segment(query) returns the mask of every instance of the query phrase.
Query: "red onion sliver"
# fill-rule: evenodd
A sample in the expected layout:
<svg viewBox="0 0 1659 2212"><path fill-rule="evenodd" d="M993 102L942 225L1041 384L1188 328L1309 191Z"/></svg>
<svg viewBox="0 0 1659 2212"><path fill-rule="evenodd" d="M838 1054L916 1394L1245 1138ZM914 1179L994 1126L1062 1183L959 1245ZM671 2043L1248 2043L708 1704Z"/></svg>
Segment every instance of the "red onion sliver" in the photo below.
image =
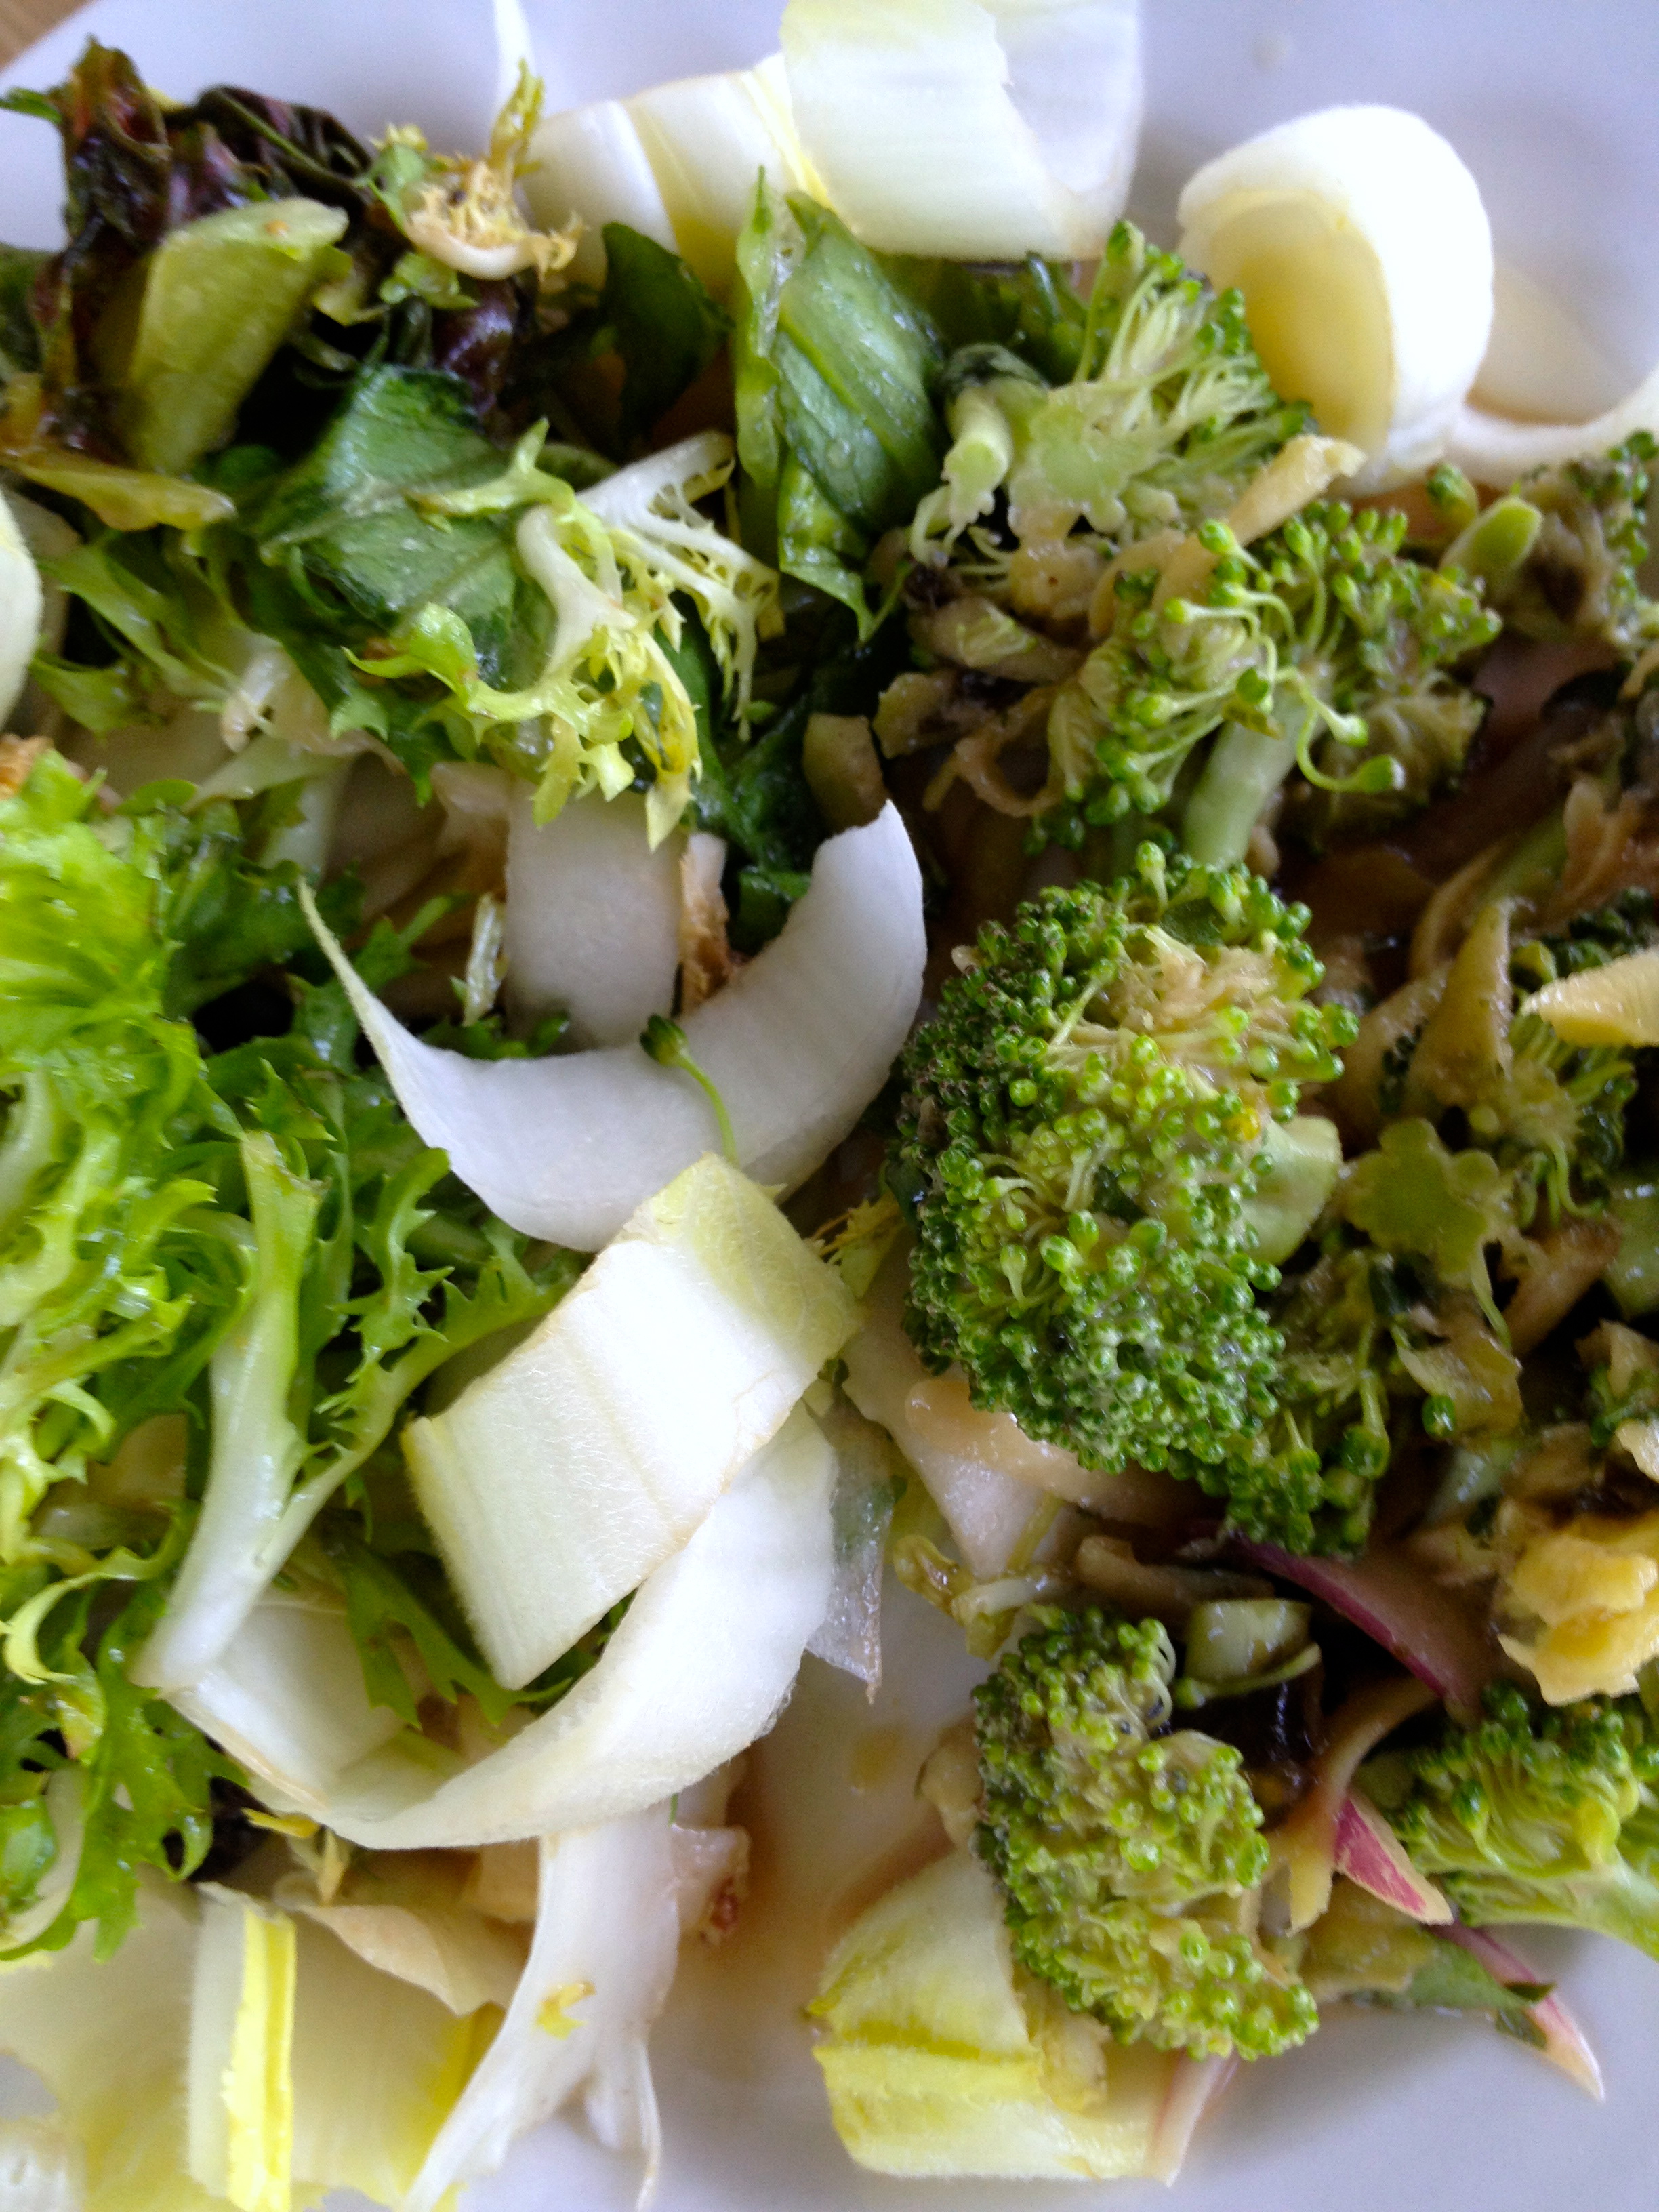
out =
<svg viewBox="0 0 1659 2212"><path fill-rule="evenodd" d="M1454 1595L1441 1588L1401 1546L1379 1546L1354 1563L1291 1555L1275 1546L1238 1540L1231 1547L1237 1556L1309 1591L1367 1633L1439 1695L1458 1719L1470 1720L1479 1713L1482 1690L1494 1672L1497 1656L1474 1620Z"/></svg>
<svg viewBox="0 0 1659 2212"><path fill-rule="evenodd" d="M1327 1740L1316 1764L1311 1789L1293 1812L1273 1832L1269 1840L1274 1869L1284 1869L1289 1930L1293 1933L1307 1929L1328 1908L1335 1869L1340 1818L1356 1771L1373 1748L1403 1722L1433 1701L1428 1686L1413 1677L1395 1677L1354 1692L1327 1723Z"/></svg>
<svg viewBox="0 0 1659 2212"><path fill-rule="evenodd" d="M1418 1872L1385 1818L1360 1790L1349 1790L1338 1816L1334 1856L1336 1869L1361 1887L1422 1924L1443 1925L1453 1920L1451 1906L1437 1887Z"/></svg>

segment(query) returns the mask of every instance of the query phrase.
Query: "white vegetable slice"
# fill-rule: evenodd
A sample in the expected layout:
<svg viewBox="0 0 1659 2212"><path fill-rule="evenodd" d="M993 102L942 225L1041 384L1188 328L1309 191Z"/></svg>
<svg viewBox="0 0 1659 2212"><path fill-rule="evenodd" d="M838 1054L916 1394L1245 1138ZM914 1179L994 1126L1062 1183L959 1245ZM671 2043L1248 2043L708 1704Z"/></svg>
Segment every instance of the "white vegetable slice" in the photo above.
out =
<svg viewBox="0 0 1659 2212"><path fill-rule="evenodd" d="M0 1973L0 2048L35 2070L58 2100L54 2128L75 2147L70 2163L84 2173L85 2191L74 2200L75 2212L212 2212L216 2202L186 2178L185 2077L198 1915L192 1895L147 1875L141 1880L139 1922L112 1959L101 1961L94 1956L94 1929L87 1923L61 1953L40 1954Z"/></svg>
<svg viewBox="0 0 1659 2212"><path fill-rule="evenodd" d="M1079 258L1098 253L1125 203L1139 136L1142 99L1137 0L789 0L781 33L793 119L806 159L822 179L828 200L866 243L885 251L969 259L1014 259L1028 252Z"/></svg>
<svg viewBox="0 0 1659 2212"><path fill-rule="evenodd" d="M813 1377L855 1328L857 1310L837 1275L803 1242L769 1198L712 1154L689 1169L640 1210L535 1333L441 1413L410 1423L403 1438L418 1502L496 1680L514 1689L532 1680L687 1540L735 1474L777 1431Z"/></svg>
<svg viewBox="0 0 1659 2212"><path fill-rule="evenodd" d="M254 1607L200 1690L215 1734L226 1742L248 1740L258 1744L264 1771L275 1775L328 1774L344 1771L368 1757L398 1734L400 1723L390 1708L370 1705L362 1690L357 1652L343 1614L269 1591ZM179 1692L172 1701L186 1711L186 1693ZM359 1694L345 1693L356 1675Z"/></svg>
<svg viewBox="0 0 1659 2212"><path fill-rule="evenodd" d="M586 228L572 272L590 283L603 274L602 226L622 222L682 255L710 288L723 291L733 274L735 240L749 215L760 172L783 191L810 188L793 129L781 58L774 56L753 70L674 82L622 101L603 101L549 117L540 125L531 149L537 166L525 179L526 198L538 221L554 226L574 213Z"/></svg>
<svg viewBox="0 0 1659 2212"><path fill-rule="evenodd" d="M539 125L529 149L533 164L520 189L537 223L564 228L574 216L584 228L569 273L583 283L602 282L605 262L600 232L606 222L623 222L672 252L676 250L675 236L661 193L632 119L622 101L606 100L549 116Z"/></svg>
<svg viewBox="0 0 1659 2212"><path fill-rule="evenodd" d="M665 2002L677 1962L680 1926L672 1856L669 1808L660 1803L628 1818L545 1839L541 1845L537 1926L530 1958L498 2034L445 2123L403 2203L402 2212L434 2212L450 2188L496 2171L516 2137L547 2118L579 2089L585 2089L589 2123L607 2147L640 2154L645 2162L645 2193L654 2180L661 2139L646 2047L649 2027Z"/></svg>
<svg viewBox="0 0 1659 2212"><path fill-rule="evenodd" d="M810 188L794 134L781 56L773 56L752 70L672 82L634 96L626 104L667 210L679 252L705 283L719 293L729 288L735 269L735 243L753 205L757 179L763 172L775 188L791 191Z"/></svg>
<svg viewBox="0 0 1659 2212"><path fill-rule="evenodd" d="M76 2144L54 2122L30 2119L0 2121L0 2202L11 2212L82 2212L87 2200L84 2166Z"/></svg>
<svg viewBox="0 0 1659 2212"><path fill-rule="evenodd" d="M627 1816L690 1785L763 1734L788 1694L803 1650L826 1610L834 1567L830 1511L835 1458L809 1417L799 1411L736 1480L684 1547L643 1583L598 1665L556 1705L472 1766L459 1770L424 1741L401 1738L368 1755L343 1760L340 1742L372 1735L382 1715L368 1705L356 1656L339 1617L289 1610L295 1624L312 1623L317 1646L307 1660L308 1714L295 1711L291 1684L277 1679L260 1632L280 1599L265 1601L207 1680L173 1702L241 1761L270 1803L316 1818L349 1841L374 1850L466 1846L520 1839Z"/></svg>
<svg viewBox="0 0 1659 2212"><path fill-rule="evenodd" d="M25 686L30 661L40 640L45 604L40 576L8 497L0 493L0 725L4 725Z"/></svg>
<svg viewBox="0 0 1659 2212"><path fill-rule="evenodd" d="M1377 490L1420 474L1443 455L1455 416L1480 370L1492 321L1493 268L1490 228L1476 183L1450 144L1418 116L1386 106L1328 108L1280 125L1209 162L1190 179L1181 196L1182 255L1219 287L1243 289L1252 336L1274 386L1287 398L1310 401L1320 429L1359 446L1369 459L1351 481L1357 490Z"/></svg>
<svg viewBox="0 0 1659 2212"><path fill-rule="evenodd" d="M1487 349L1468 405L1502 417L1520 418L1528 425L1585 422L1618 402L1626 381L1589 333L1553 292L1500 257L1494 264L1494 316Z"/></svg>
<svg viewBox="0 0 1659 2212"><path fill-rule="evenodd" d="M1614 407L1583 423L1547 423L1513 421L1476 406L1464 405L1455 415L1445 444L1445 455L1478 483L1492 487L1505 487L1532 469L1603 454L1641 430L1659 436L1659 364L1634 390Z"/></svg>
<svg viewBox="0 0 1659 2212"><path fill-rule="evenodd" d="M919 1003L926 952L920 869L899 813L890 803L875 823L829 839L816 855L810 889L793 909L782 933L683 1024L690 1053L720 1092L733 1125L738 1164L756 1181L793 1189L830 1154L883 1084ZM410 1121L426 1143L446 1149L456 1174L514 1227L586 1251L603 1246L643 1200L721 1139L712 1107L690 1077L653 1062L635 1044L529 1061L480 1062L419 1042L365 989L302 891L311 919Z"/></svg>
<svg viewBox="0 0 1659 2212"><path fill-rule="evenodd" d="M633 1042L651 1015L671 1008L678 957L680 863L685 840L677 834L650 848L644 798L628 792L608 802L593 796L566 805L550 822L536 823L532 791L515 786L507 842L505 943L508 1002L516 1019L527 1025L557 1008L569 1012L571 1043L583 1047Z"/></svg>

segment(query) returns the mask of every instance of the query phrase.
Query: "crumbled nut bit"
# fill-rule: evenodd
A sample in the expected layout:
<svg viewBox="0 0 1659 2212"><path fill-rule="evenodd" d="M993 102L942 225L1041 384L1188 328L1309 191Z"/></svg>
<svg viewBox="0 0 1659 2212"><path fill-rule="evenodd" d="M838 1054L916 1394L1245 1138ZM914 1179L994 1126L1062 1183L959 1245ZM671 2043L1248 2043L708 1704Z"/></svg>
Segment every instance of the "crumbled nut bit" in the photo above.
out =
<svg viewBox="0 0 1659 2212"><path fill-rule="evenodd" d="M17 795L27 781L36 760L49 749L48 741L42 738L20 738L8 735L0 738L0 799Z"/></svg>
<svg viewBox="0 0 1659 2212"><path fill-rule="evenodd" d="M678 931L680 965L680 1012L693 1012L727 982L739 963L727 937L728 910L720 887L726 850L726 841L704 831L690 835L681 861L681 906Z"/></svg>

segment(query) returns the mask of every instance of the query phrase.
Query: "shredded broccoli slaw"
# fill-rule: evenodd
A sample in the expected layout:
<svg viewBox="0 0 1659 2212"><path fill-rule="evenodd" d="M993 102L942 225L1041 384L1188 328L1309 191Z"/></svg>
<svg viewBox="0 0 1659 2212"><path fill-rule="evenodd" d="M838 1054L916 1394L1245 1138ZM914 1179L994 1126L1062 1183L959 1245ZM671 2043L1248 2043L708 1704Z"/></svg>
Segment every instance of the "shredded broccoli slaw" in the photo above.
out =
<svg viewBox="0 0 1659 2212"><path fill-rule="evenodd" d="M1541 1923L1659 1952L1659 604L1647 591L1652 395L1582 426L1512 423L1472 397L1493 319L1492 238L1473 177L1420 118L1377 106L1304 116L1208 163L1186 187L1176 252L1122 219L1140 112L1136 17L1122 0L984 13L977 45L907 5L792 0L773 62L550 118L528 66L477 158L225 86L177 104L95 40L57 89L7 96L63 140L67 246L0 255L0 2040L58 2099L51 2120L0 2122L0 2163L31 2207L289 2212L337 2189L432 2212L566 2105L650 2188L668 2161L649 2049L689 1942L701 2006L777 2003L849 2156L896 2177L1170 2180L1237 2063L1285 2062L1343 2004L1470 2015L1601 2092L1584 2033L1503 1931Z"/></svg>

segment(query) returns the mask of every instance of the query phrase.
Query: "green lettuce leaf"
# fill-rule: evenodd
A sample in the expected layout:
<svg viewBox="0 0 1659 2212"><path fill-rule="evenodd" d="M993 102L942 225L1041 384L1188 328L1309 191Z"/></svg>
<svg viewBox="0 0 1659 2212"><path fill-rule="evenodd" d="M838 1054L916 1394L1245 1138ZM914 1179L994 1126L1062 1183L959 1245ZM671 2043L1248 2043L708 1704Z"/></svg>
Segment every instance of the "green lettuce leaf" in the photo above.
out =
<svg viewBox="0 0 1659 2212"><path fill-rule="evenodd" d="M356 1497L421 1384L447 1360L533 1323L575 1279L581 1262L561 1252L536 1253L489 1214L407 1125L380 1070L356 1066L356 1023L339 988L292 977L294 1025L211 1056L181 1016L296 953L295 867L259 868L246 849L249 817L226 803L183 813L161 786L106 817L94 792L50 752L0 811L0 1941L58 1943L90 1917L107 1948L130 1923L138 1869L187 1874L211 1841L213 1784L235 1771L158 1698L155 1653L185 1626L200 1635L186 1600L204 1587L233 1629L317 1512L336 1496ZM408 965L430 908L400 933L381 926L362 956L380 981ZM75 1840L61 1822L65 1801L79 1806L73 1885L58 1899ZM127 1462L162 1435L148 1474ZM53 1778L69 1768L78 1782L68 1802Z"/></svg>
<svg viewBox="0 0 1659 2212"><path fill-rule="evenodd" d="M863 584L863 568L879 534L907 520L937 479L945 442L930 389L944 364L945 349L932 317L830 212L804 198L783 198L763 185L738 246L733 362L740 458L750 483L748 514L757 550L768 557L775 538L778 568L846 604L866 636L875 622Z"/></svg>

